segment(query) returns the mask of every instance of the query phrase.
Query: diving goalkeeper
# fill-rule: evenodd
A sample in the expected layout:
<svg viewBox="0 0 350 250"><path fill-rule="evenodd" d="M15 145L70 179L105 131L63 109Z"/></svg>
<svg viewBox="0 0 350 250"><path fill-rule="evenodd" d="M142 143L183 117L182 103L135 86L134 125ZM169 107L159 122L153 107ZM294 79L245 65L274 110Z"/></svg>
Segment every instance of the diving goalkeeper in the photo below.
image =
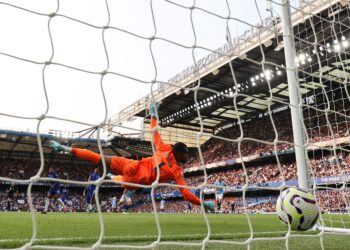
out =
<svg viewBox="0 0 350 250"><path fill-rule="evenodd" d="M189 156L187 146L183 143L179 142L173 145L165 144L162 139L158 131L155 131L153 135L153 139L156 151L155 156L144 158L138 161L116 156L104 156L104 159L108 168L118 176L110 175L114 181L120 181L138 184L149 185L155 181L157 176L157 170L156 163L157 161L160 173L158 181L162 183L174 180L177 185L187 186L187 185L183 177L183 171L182 167L186 162ZM50 147L54 150L58 152L62 151L69 152L79 158L90 161L96 164L101 164L101 155L97 153L88 150L72 147L64 146L55 141L50 141ZM184 199L196 205L200 205L201 203L200 199L193 194L186 188L179 188L180 191ZM153 128L157 126L156 111L156 104L152 104L150 108L151 120L151 127ZM203 202L204 207L208 210L214 211L214 204L210 201ZM123 186L128 190L132 190L136 188L125 185Z"/></svg>

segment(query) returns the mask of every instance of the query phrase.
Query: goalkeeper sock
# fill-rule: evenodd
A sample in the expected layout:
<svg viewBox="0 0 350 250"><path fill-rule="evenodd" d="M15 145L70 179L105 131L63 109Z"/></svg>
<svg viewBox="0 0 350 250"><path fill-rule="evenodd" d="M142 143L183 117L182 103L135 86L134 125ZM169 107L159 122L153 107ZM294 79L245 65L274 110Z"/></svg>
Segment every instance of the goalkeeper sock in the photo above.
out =
<svg viewBox="0 0 350 250"><path fill-rule="evenodd" d="M49 197L48 199L47 197L45 200L45 206L44 211L47 212L48 210L49 205L50 201Z"/></svg>
<svg viewBox="0 0 350 250"><path fill-rule="evenodd" d="M87 160L92 162L96 164L98 164L100 162L101 158L102 157L98 154L89 150L82 149L78 148L72 148L71 153L81 159Z"/></svg>

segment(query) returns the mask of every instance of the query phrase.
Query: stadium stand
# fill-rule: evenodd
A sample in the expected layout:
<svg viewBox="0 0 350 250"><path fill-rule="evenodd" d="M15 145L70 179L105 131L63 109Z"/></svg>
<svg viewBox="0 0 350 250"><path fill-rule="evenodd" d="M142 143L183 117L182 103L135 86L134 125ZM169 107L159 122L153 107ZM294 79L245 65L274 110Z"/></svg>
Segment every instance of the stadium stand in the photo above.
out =
<svg viewBox="0 0 350 250"><path fill-rule="evenodd" d="M250 141L244 141L241 146L241 150L244 156L258 155L254 163L245 165L249 178L249 184L260 186L282 181L282 175L286 181L296 179L296 167L294 157L288 157L293 150L288 143L281 143L276 146L280 154L286 154L286 159L280 164L284 174L280 173L279 165L275 163L267 163L262 160L267 157L273 157L273 145L258 143ZM343 152L335 155L326 150L320 150L319 154L311 156L310 165L318 177L346 175L350 173L350 155ZM61 173L62 178L81 181L85 181L95 166L90 163L70 158L66 155L60 155L55 158L46 157L45 168L43 175L47 175L48 167L53 167ZM0 175L5 177L26 179L35 174L40 166L40 158L16 157L9 158L5 155L0 158ZM202 147L203 158L206 164L238 159L237 144L227 142L213 138L207 141ZM120 151L125 151L126 156L136 158L150 155L151 149L150 144L134 139L127 139L123 140L119 139L112 142L112 146L104 147L105 153L111 155L122 155ZM246 183L242 165L233 161L229 166L219 166L208 171L209 175L208 183L212 184L220 177L227 183L238 188ZM274 134L269 116L265 116L253 121L242 123L242 130L246 137L251 137L266 141L273 142ZM328 126L324 117L313 116L308 117L317 117L317 124L324 124L318 127L310 118L307 126L312 129L308 129L309 143L315 143L331 139ZM291 141L292 132L289 126L282 126L286 122L290 122L290 112L279 112L274 115L274 123L282 141ZM346 122L342 122L333 115L330 121L335 138L349 137L349 129ZM71 211L85 211L85 204L80 194L81 190L74 190L70 195ZM187 211L186 203L178 197L167 202L167 212L182 212ZM253 206L249 206L249 212L271 212L274 208L275 197L271 197L272 201L262 203L258 202ZM199 186L204 179L202 172L198 171L184 173L189 186ZM335 207L336 201L340 194L335 192L324 191L333 198L320 201L327 212L340 208ZM230 138L238 138L241 132L237 124L233 124L230 128L221 131L216 135ZM45 187L34 194L34 205L39 212L44 207ZM133 207L129 211L138 212L152 212L152 206L150 200L143 197L141 205ZM228 192L223 205L223 212L230 212L230 203L241 204L238 198L230 197L235 192ZM13 206L14 210L28 210L25 194L22 192ZM105 195L102 189L103 210L107 211L110 207L110 195ZM174 187L157 187L157 194L165 194L174 192ZM194 153L188 165L189 169L199 165L198 155ZM91 141L82 146L97 151L91 144ZM236 205L236 212L243 212L240 205ZM43 139L44 147L47 148L47 140ZM112 195L121 195L120 189ZM199 208L193 208L193 212L199 212ZM1 208L5 209L4 201ZM52 207L54 211L59 207ZM22 143L19 139L16 143ZM77 143L71 140L71 144ZM340 163L341 167L335 166ZM2 197L6 194L1 192ZM268 134L263 131L270 131Z"/></svg>
<svg viewBox="0 0 350 250"><path fill-rule="evenodd" d="M296 181L296 166L292 144L292 126L284 126L292 122L289 108L283 108L272 111L272 121L267 112L242 120L240 124L233 122L221 124L216 130L215 135L221 137L232 139L245 138L242 142L240 148L243 157L248 157L244 160L247 172L248 182L254 188L261 186L272 186L281 181ZM335 153L325 148L313 150L312 144L327 146L327 142L336 139L350 137L350 131L349 124L344 115L350 115L350 99L338 98L341 88L332 92L334 98L329 102L331 113L321 112L311 109L304 109L305 123L309 145L312 149L309 153L310 167L314 170L315 178L345 176L350 174L350 154L340 151ZM240 208L241 198L234 197L240 189L246 182L241 162L237 143L215 138L211 138L201 145L202 156L209 176L208 183L213 184L219 177L231 186L235 186L236 190L227 190L222 211L230 211L232 202L236 204L236 212L243 212ZM40 166L40 162L35 134L26 132L0 131L1 136L0 161L0 176L10 178L27 179L36 174ZM91 163L79 160L67 154L52 154L52 150L48 146L49 139L54 139L66 145L72 145L98 152L95 139L58 138L53 135L41 135L45 159L45 167L43 176L47 176L47 171L51 166L61 173L61 178L85 182L95 166ZM136 159L152 155L151 142L138 139L117 136L109 142L101 141L105 155L116 155ZM185 166L185 175L188 185L195 187L203 183L204 178L197 149L191 149L191 159ZM156 189L158 202L160 197L171 197L167 202L167 212L182 212L187 211L186 203L178 195L174 195L175 189L171 187L160 186ZM275 194L271 194L268 202L252 202L248 212L270 212L274 210ZM322 194L320 202L325 209L329 211L345 208L344 203L342 208L336 208L337 200L341 196L340 192L321 191L332 198L322 200ZM70 200L72 204L72 211L85 211L85 205L81 196L82 188L74 187L74 191L70 192ZM38 211L42 209L47 187L44 183L34 194L34 205ZM152 206L150 200L141 195L142 202L129 210L136 212L152 212ZM121 188L110 194L102 188L103 211L107 211L110 206L110 198L115 195L120 196ZM14 210L28 210L25 194L21 193L14 205ZM5 189L9 183L1 182L0 187L0 198L4 202ZM326 108L325 103L316 99L314 107L322 111ZM343 140L339 146L343 148L349 148L348 140ZM280 166L274 159L274 152L279 154ZM206 198L211 199L212 190L208 190ZM213 105L213 109L223 105L218 103ZM277 133L278 143L273 145ZM198 212L200 208L193 208L193 212ZM0 204L5 210L5 202ZM254 141L246 138L255 138ZM55 206L53 210L59 209Z"/></svg>

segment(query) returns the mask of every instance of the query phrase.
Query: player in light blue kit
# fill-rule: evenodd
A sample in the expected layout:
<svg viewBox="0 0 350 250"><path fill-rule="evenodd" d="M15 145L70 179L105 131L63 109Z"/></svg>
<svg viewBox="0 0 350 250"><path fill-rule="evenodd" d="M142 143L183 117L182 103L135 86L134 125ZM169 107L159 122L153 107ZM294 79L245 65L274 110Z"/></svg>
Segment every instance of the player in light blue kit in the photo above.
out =
<svg viewBox="0 0 350 250"><path fill-rule="evenodd" d="M112 198L111 205L111 210L112 212L116 212L117 206L117 198L115 196Z"/></svg>
<svg viewBox="0 0 350 250"><path fill-rule="evenodd" d="M41 212L45 215L48 211L49 206L52 198L56 200L62 208L63 209L65 210L65 206L61 198L61 184L58 182L53 182L51 185L51 186L46 199L45 200L45 206L44 211ZM60 177L60 175L53 169L55 168L50 167L49 172L48 178L57 179L61 178Z"/></svg>
<svg viewBox="0 0 350 250"><path fill-rule="evenodd" d="M163 199L161 199L160 204L160 211L163 212L164 212L165 208L165 200Z"/></svg>
<svg viewBox="0 0 350 250"><path fill-rule="evenodd" d="M224 192L224 188L226 185L226 184L222 179L220 176L219 179L216 181L215 181L214 185L218 187L215 188L215 196L217 208L218 212L219 210L220 212L221 208Z"/></svg>
<svg viewBox="0 0 350 250"><path fill-rule="evenodd" d="M87 208L87 211L90 212L93 210L93 198L96 187L95 185L89 185L85 190L85 196ZM98 172L98 168L95 168L94 173L90 174L88 181L95 181L99 179L100 177Z"/></svg>

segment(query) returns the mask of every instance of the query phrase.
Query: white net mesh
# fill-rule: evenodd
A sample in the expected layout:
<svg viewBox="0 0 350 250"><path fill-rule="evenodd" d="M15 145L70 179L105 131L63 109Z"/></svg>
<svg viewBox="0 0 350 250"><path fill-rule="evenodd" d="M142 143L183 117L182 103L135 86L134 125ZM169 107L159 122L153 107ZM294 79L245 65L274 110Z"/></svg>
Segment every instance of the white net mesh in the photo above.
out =
<svg viewBox="0 0 350 250"><path fill-rule="evenodd" d="M261 21L256 26L233 16L231 8L239 8L238 3L224 2L226 13L203 8L195 1L186 4L176 1L150 1L144 6L135 5L129 15L141 15L143 8L147 9L150 19L151 35L147 36L111 23L124 22L111 14L112 1L105 1L103 9L99 6L96 10L104 13L105 19L90 23L83 18L92 14L81 12L79 18L69 14L66 1L50 3L52 11L45 12L32 9L29 3L1 3L0 8L15 20L20 16L24 17L20 24L16 23L22 30L25 25L25 17L34 16L39 28L46 28L46 41L37 41L36 47L28 48L8 34L0 49L1 61L5 64L18 63L16 67L7 71L8 79L16 79L16 74L24 73L42 85L30 86L44 95L44 108L43 113L27 116L0 111L2 117L31 120L37 124L37 146L40 156L40 167L28 178L12 178L5 174L0 176L1 181L28 185L27 197L32 219L32 238L23 244L22 249L38 248L45 249L147 248L168 247L193 247L204 248L212 245L218 249L224 246L250 248L258 245L261 241L275 242L288 249L293 247L294 238L310 237L317 240L317 246L323 248L324 230L301 234L289 231L257 232L255 221L250 213L258 211L273 212L277 194L286 186L295 185L298 178L294 152L294 147L288 88L283 50L282 25L279 15L282 6L280 2L268 1L270 19L263 20L261 10L255 0L255 10ZM101 155L110 154L102 145L101 134L105 128L123 127L120 123L147 108L152 101L160 101L179 91L179 98L194 98L190 106L179 105L178 110L164 116L162 103L157 117L163 128L187 119L199 129L191 139L196 142L198 152L192 156L187 173L196 172L198 177L189 177L187 189L200 190L201 201L216 187L213 183L219 177L225 178L228 191L235 194L230 200L236 207L232 209L245 214L244 225L238 237L216 233L203 206L198 212L202 213L204 233L199 235L187 234L190 239L172 241L172 235L163 235L164 227L160 222L155 192L180 187L174 184L154 182L150 185L126 183L137 188L151 188L151 209L154 213L156 233L149 244L138 244L125 240L126 244L110 243L105 233L105 224L99 199L101 186L114 183L103 179L109 170L103 160L103 178L93 182L45 178L47 144L48 140L41 136L41 126L48 120L95 127L97 132L97 148ZM292 20L294 31L296 69L299 79L298 91L301 102L298 106L303 122L305 140L303 145L296 145L304 149L312 187L322 211L328 212L321 217L320 225L335 228L347 228L349 223L348 212L349 194L347 183L350 162L349 153L349 62L348 56L349 22L349 7L347 1L302 1L292 5ZM81 247L69 244L65 246L46 244L37 237L38 223L33 202L33 185L42 182L55 182L85 186L96 184L95 200L98 213L99 237L93 245ZM47 90L48 84L58 85L66 83L67 92L81 93L72 86L74 81L81 81L80 73L100 84L90 93L81 92L92 98L91 110L97 104L103 111L97 122L78 121L73 117L63 115L51 115L50 111L62 103L58 102L50 103L56 89ZM132 87L143 86L151 89L151 94L124 110L111 120L111 107L107 104L114 94L105 90L107 85L116 80ZM185 43L176 35L162 36L164 27L157 22L156 10L160 2L175 11L185 11L189 22L183 32L192 35L193 43ZM157 61L156 43L173 46L166 59L175 57L179 50L189 50L193 65L168 82L161 80L166 62ZM203 39L201 34L209 31L197 29L196 15L204 15L221 23L220 27L226 46L214 51ZM127 36L146 43L142 45L135 42L134 57L113 44L109 44L113 39L122 40ZM94 40L100 47L83 46L74 40L77 30L87 34L87 41ZM232 22L249 27L250 31L235 39ZM137 67L142 67L142 63L148 65L152 71L147 79L139 76ZM112 53L125 55L125 65L113 63ZM50 53L38 53L37 57L26 54L28 50L40 50L49 49ZM264 192L271 194L264 202L256 202L253 197L264 196ZM65 43L55 44L55 37L66 36ZM198 58L198 52L211 54L205 60ZM146 129L142 130L126 127L132 130L150 134L154 130ZM215 167L229 165L225 171L216 171ZM203 137L211 137L202 147L200 143ZM56 71L60 76L59 80L52 76L50 71ZM67 23L71 30L62 29L62 23ZM219 82L224 74L226 78L226 85ZM11 34L17 27L9 27L7 31ZM332 212L340 212L341 216L332 217ZM214 75L209 80L203 77L209 74ZM66 51L73 43L75 50ZM34 39L30 34L22 39ZM151 152L155 153L153 139ZM180 201L176 206L186 206ZM80 45L84 47L85 51L79 50ZM141 60L147 54L149 59ZM156 130L163 131L158 125Z"/></svg>
<svg viewBox="0 0 350 250"><path fill-rule="evenodd" d="M311 176L315 184L314 189L320 203L320 208L328 213L348 214L348 191L346 178L349 172L349 151L348 147L349 131L348 123L349 115L348 74L346 70L348 58L348 27L347 20L349 15L346 1L340 4L328 6L326 15L330 19L325 19L319 15L312 17L309 22L305 24L306 29L300 29L295 32L296 48L297 53L296 58L297 67L300 72L301 85L306 87L303 110L304 119L308 137L308 160L311 171ZM328 216L323 216L324 223L336 227L346 228L348 221L347 216L342 216L338 219ZM314 88L310 85L316 84L320 87Z"/></svg>

